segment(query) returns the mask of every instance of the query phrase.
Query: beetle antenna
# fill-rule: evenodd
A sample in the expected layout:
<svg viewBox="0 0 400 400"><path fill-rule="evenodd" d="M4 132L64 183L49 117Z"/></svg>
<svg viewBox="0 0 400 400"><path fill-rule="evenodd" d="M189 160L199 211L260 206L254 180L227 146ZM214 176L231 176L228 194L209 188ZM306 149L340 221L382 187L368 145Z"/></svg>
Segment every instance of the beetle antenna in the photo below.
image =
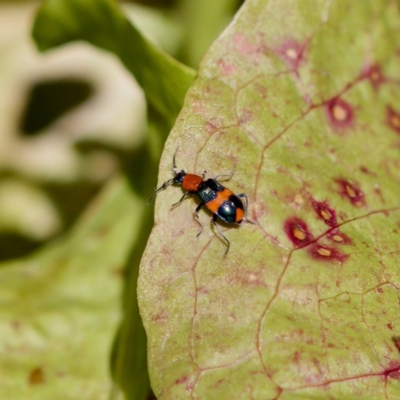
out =
<svg viewBox="0 0 400 400"><path fill-rule="evenodd" d="M160 191L164 190L169 186L174 184L175 183L174 178L171 179L163 183L163 185L154 191L154 192L147 202L149 204L152 200Z"/></svg>
<svg viewBox="0 0 400 400"><path fill-rule="evenodd" d="M178 170L178 169L176 165L176 155L178 151L179 147L180 146L178 146L175 151L173 158L173 166L172 171L175 176L179 171Z"/></svg>

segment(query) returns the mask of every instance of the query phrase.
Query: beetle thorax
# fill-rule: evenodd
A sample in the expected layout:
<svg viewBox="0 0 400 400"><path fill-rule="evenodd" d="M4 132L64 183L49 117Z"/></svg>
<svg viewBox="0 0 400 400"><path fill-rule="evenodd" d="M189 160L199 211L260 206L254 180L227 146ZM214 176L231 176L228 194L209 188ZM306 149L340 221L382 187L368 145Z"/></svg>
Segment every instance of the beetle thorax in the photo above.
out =
<svg viewBox="0 0 400 400"><path fill-rule="evenodd" d="M183 189L189 192L197 192L199 186L203 181L202 177L194 174L186 174L183 179L182 184Z"/></svg>

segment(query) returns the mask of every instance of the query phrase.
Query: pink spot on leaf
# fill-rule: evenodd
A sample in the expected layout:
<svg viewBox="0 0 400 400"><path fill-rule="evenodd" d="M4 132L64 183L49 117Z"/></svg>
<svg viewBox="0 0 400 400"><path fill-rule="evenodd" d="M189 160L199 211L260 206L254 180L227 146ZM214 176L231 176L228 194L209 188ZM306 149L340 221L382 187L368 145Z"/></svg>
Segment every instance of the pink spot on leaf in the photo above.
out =
<svg viewBox="0 0 400 400"><path fill-rule="evenodd" d="M297 70L305 57L305 53L308 43L302 44L290 39L282 44L277 50L277 52L280 57L286 64L290 69L297 71Z"/></svg>
<svg viewBox="0 0 400 400"><path fill-rule="evenodd" d="M188 382L189 378L189 376L184 376L182 377L177 379L175 382L176 385L182 384Z"/></svg>
<svg viewBox="0 0 400 400"><path fill-rule="evenodd" d="M348 245L352 244L352 240L345 234L339 231L339 229L333 229L328 233L327 237L331 240L338 244L347 245Z"/></svg>
<svg viewBox="0 0 400 400"><path fill-rule="evenodd" d="M352 204L358 207L365 205L365 200L364 195L360 188L357 186L352 184L346 180L342 179L339 179L335 181L340 185L340 194L344 197L348 198Z"/></svg>
<svg viewBox="0 0 400 400"><path fill-rule="evenodd" d="M335 97L325 103L325 108L328 120L333 128L337 129L341 129L351 127L354 121L354 114L353 109L349 103L338 97Z"/></svg>
<svg viewBox="0 0 400 400"><path fill-rule="evenodd" d="M297 217L291 217L285 221L284 226L284 230L286 234L295 246L299 248L305 246L312 241L313 238L311 233L309 231L307 225L304 221Z"/></svg>
<svg viewBox="0 0 400 400"><path fill-rule="evenodd" d="M313 259L326 261L330 261L341 264L348 258L348 255L342 253L335 248L323 245L319 245L318 243L314 243L309 249L309 253Z"/></svg>
<svg viewBox="0 0 400 400"><path fill-rule="evenodd" d="M317 201L311 197L311 202L313 207L319 218L323 220L325 224L326 224L331 227L333 227L337 225L336 215L334 209L330 208L326 201L322 202Z"/></svg>
<svg viewBox="0 0 400 400"><path fill-rule="evenodd" d="M221 72L225 75L230 75L236 71L236 67L234 65L230 64L222 59L218 62Z"/></svg>
<svg viewBox="0 0 400 400"><path fill-rule="evenodd" d="M368 66L363 72L360 78L368 79L375 90L377 90L386 80L382 72L381 68L379 64L375 64Z"/></svg>

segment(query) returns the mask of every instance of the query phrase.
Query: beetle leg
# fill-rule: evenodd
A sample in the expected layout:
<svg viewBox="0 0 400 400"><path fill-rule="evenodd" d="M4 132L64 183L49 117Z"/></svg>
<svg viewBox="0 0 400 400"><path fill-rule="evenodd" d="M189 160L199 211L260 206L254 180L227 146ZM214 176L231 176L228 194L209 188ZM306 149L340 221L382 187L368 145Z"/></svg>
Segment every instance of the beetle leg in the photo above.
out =
<svg viewBox="0 0 400 400"><path fill-rule="evenodd" d="M200 230L197 235L198 238L201 233L202 233L204 225L203 224L199 219L198 213L200 210L205 204L206 203L202 202L196 207L194 214L193 213L194 217L200 226Z"/></svg>
<svg viewBox="0 0 400 400"><path fill-rule="evenodd" d="M234 174L235 172L237 163L235 163L234 167L230 172L226 174L222 174L218 175L214 178L214 180L218 180L221 177L225 178L221 180L224 180L229 181Z"/></svg>
<svg viewBox="0 0 400 400"><path fill-rule="evenodd" d="M218 233L217 236L219 235L220 239L222 237L225 242L227 246L227 248L224 254L224 258L226 256L230 248L230 242L220 229L218 224L217 221L217 215L214 214L212 220L212 222L214 226Z"/></svg>
<svg viewBox="0 0 400 400"><path fill-rule="evenodd" d="M252 224L256 225L257 223L253 221L248 219L247 217L248 209L248 198L246 194L245 195L244 193L236 195L240 198L244 198L245 200L244 209L245 207L245 217L244 219L248 222Z"/></svg>
<svg viewBox="0 0 400 400"><path fill-rule="evenodd" d="M186 192L177 203L174 203L171 207L171 209L173 209L179 205L183 200L191 194L190 192Z"/></svg>
<svg viewBox="0 0 400 400"><path fill-rule="evenodd" d="M247 214L248 206L248 198L246 194L243 193L241 194L236 195L241 198L245 198L246 203L244 204L245 208L245 214Z"/></svg>

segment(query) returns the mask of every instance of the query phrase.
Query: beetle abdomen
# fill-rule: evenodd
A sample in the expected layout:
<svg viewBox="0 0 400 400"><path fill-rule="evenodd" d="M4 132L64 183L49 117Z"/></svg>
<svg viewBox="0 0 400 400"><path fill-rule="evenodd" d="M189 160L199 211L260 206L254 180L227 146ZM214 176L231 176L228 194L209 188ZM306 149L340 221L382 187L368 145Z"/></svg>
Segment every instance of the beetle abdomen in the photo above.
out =
<svg viewBox="0 0 400 400"><path fill-rule="evenodd" d="M233 222L240 223L244 216L244 208L243 204L237 195L231 194L228 200L226 200L221 204L216 213L223 221L230 223L235 223Z"/></svg>

